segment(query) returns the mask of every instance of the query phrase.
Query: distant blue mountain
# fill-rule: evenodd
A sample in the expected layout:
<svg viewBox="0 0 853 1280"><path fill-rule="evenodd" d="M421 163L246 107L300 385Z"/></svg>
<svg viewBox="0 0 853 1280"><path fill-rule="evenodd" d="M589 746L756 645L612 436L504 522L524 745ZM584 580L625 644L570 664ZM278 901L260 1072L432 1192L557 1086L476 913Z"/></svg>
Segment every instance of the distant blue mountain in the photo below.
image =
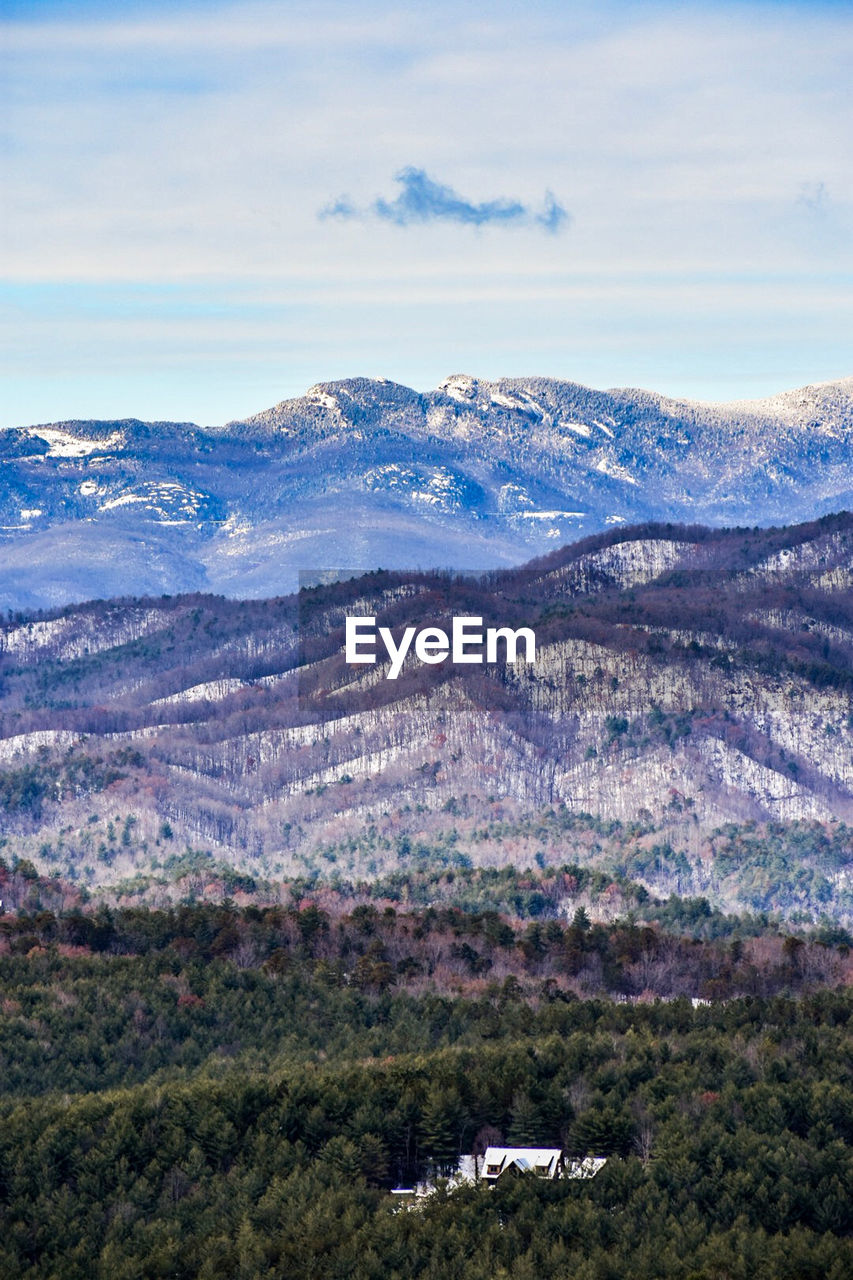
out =
<svg viewBox="0 0 853 1280"><path fill-rule="evenodd" d="M274 595L293 589L297 571L339 567L489 567L517 563L589 533L650 519L753 526L804 520L853 505L853 377L760 400L719 405L673 400L638 390L594 391L572 383L540 378L485 381L457 374L426 394L385 380L355 379L323 384L244 421L214 429L174 423L72 421L0 432L0 607L39 608L88 598L210 590L237 597Z"/></svg>

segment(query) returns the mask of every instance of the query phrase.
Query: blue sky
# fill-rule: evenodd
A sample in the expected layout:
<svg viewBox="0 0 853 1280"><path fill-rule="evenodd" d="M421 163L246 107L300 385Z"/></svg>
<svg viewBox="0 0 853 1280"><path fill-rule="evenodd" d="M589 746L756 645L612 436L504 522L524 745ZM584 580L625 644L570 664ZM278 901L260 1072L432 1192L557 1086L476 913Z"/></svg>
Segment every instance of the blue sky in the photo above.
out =
<svg viewBox="0 0 853 1280"><path fill-rule="evenodd" d="M124 3L3 0L1 86L7 106L0 129L3 425L80 417L140 416L216 423L251 413L320 381L358 374L385 376L425 389L453 371L484 376L546 374L599 386L632 385L707 399L743 398L853 373L853 89L853 3L471 3Z"/></svg>

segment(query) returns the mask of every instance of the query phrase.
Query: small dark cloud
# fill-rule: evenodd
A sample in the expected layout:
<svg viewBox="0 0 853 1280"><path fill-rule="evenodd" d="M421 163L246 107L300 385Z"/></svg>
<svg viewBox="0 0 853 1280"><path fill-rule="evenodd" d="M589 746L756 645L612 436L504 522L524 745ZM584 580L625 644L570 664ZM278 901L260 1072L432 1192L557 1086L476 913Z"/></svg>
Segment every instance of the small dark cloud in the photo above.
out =
<svg viewBox="0 0 853 1280"><path fill-rule="evenodd" d="M395 179L402 188L394 200L377 199L371 207L376 215L399 226L435 220L444 220L479 226L494 223L516 223L527 218L527 211L521 201L502 198L476 203L467 200L460 196L450 187L434 181L422 170L410 167L400 172Z"/></svg>
<svg viewBox="0 0 853 1280"><path fill-rule="evenodd" d="M437 221L445 221L480 227L488 225L523 226L537 226L551 234L556 234L567 227L571 219L566 209L559 204L551 192L547 192L541 209L534 208L517 199L502 197L477 203L464 198L448 186L435 181L422 169L407 167L395 176L400 189L394 200L378 198L366 209L359 209L346 197L340 197L321 210L318 216L322 219L334 217L344 219L375 217L403 227Z"/></svg>
<svg viewBox="0 0 853 1280"><path fill-rule="evenodd" d="M358 211L352 204L347 197L342 196L331 202L318 212L318 217L322 220L332 218L351 219L360 216Z"/></svg>
<svg viewBox="0 0 853 1280"><path fill-rule="evenodd" d="M571 220L571 216L565 208L559 204L553 194L549 190L545 196L544 208L534 215L534 221L540 225L548 232L555 234L568 226Z"/></svg>

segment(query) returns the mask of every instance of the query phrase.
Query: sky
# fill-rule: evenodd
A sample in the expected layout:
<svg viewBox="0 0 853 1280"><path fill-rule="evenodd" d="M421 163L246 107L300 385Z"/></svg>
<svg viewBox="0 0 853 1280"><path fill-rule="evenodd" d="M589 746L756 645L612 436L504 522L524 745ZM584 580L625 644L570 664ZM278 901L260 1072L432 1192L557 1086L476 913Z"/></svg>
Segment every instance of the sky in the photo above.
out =
<svg viewBox="0 0 853 1280"><path fill-rule="evenodd" d="M598 387L635 386L708 401L752 397L853 374L853 3L530 0L521 3L299 3L3 0L0 15L0 335L3 426L82 418L140 417L216 424L249 415L318 383L358 375L385 377L425 390L453 372L485 377L545 375Z"/></svg>

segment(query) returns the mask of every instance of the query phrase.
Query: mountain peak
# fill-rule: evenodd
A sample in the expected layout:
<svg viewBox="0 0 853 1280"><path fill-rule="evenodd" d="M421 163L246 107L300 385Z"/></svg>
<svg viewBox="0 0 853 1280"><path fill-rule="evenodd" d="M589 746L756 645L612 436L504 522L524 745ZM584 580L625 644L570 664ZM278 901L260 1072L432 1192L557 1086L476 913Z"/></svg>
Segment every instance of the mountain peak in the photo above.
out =
<svg viewBox="0 0 853 1280"><path fill-rule="evenodd" d="M478 394L479 382L477 378L466 374L454 374L445 378L438 384L437 391L455 400L466 403L476 400Z"/></svg>
<svg viewBox="0 0 853 1280"><path fill-rule="evenodd" d="M250 418L214 430L175 424L67 422L0 432L0 607L37 607L102 595L207 589L240 597L282 594L295 586L297 569L342 566L487 568L515 564L587 535L649 520L751 526L805 520L853 505L853 379L804 388L762 401L708 406L642 392L592 390L576 383L543 377L486 379L454 372L433 391L420 392L386 379L359 377L323 382Z"/></svg>

